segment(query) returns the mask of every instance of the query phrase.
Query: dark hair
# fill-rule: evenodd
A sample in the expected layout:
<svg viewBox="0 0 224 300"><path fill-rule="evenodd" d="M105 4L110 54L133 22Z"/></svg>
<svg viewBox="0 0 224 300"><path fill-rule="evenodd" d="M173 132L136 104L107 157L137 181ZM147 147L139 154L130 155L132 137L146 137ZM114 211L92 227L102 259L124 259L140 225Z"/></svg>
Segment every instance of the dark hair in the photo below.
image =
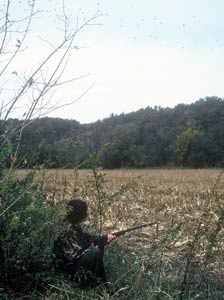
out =
<svg viewBox="0 0 224 300"><path fill-rule="evenodd" d="M70 200L67 204L69 207L69 211L67 215L67 218L69 222L73 224L77 224L81 222L87 217L87 213L88 207L86 202L81 199L72 199L74 200Z"/></svg>

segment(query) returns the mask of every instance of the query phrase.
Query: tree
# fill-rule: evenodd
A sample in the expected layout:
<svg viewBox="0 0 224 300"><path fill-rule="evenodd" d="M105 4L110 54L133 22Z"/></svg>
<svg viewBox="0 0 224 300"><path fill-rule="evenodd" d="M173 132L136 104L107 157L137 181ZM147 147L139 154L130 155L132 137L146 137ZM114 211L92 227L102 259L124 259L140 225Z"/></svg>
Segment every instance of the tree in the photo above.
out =
<svg viewBox="0 0 224 300"><path fill-rule="evenodd" d="M190 120L186 126L186 128L177 136L176 143L176 147L175 152L176 150L177 159L180 164L184 166L187 166L189 162L188 159L191 151L191 147L193 139L196 137L201 135L201 133L194 121Z"/></svg>
<svg viewBox="0 0 224 300"><path fill-rule="evenodd" d="M78 49L75 40L79 32L89 25L93 25L93 21L101 15L98 11L95 15L81 23L77 17L76 19L71 15L66 13L66 9L64 1L62 1L62 14L59 18L61 25L59 37L54 46L47 41L48 50L40 62L37 61L27 69L28 65L24 66L24 71L18 71L17 66L18 60L27 50L30 45L25 45L32 32L32 23L35 17L42 13L36 9L36 1L33 0L20 4L25 6L22 16L18 17L15 5L11 0L7 0L5 4L1 4L0 15L0 57L1 61L0 66L0 84L1 88L0 101L1 108L0 113L0 134L1 138L0 145L1 149L3 149L8 140L12 135L16 135L16 143L11 163L15 163L24 129L35 119L42 117L53 111L58 109L65 105L69 105L78 100L77 98L68 103L52 100L55 90L63 86L83 77L64 79L67 67L72 56ZM22 121L13 128L7 126L7 122L18 108L22 106ZM84 95L91 87L85 89Z"/></svg>
<svg viewBox="0 0 224 300"><path fill-rule="evenodd" d="M118 125L114 128L111 142L104 152L103 157L103 162L105 167L113 168L132 167L138 167L142 166L142 147L137 144L138 137L139 133L137 125L133 123L122 125Z"/></svg>
<svg viewBox="0 0 224 300"><path fill-rule="evenodd" d="M75 39L79 32L89 25L93 25L92 21L99 17L99 13L81 23L66 12L65 4L62 0L62 14L59 18L62 31L53 45L48 42L48 50L38 62L39 49L35 53L36 61L30 65L28 61L17 70L17 64L21 57L31 46L28 37L32 35L32 23L37 15L43 13L36 9L36 0L22 1L15 1L7 0L0 4L0 287L3 299L15 299L11 294L15 291L17 299L24 296L29 299L34 297L26 294L50 278L46 275L42 275L44 271L49 270L49 264L52 257L51 253L52 245L59 221L60 215L58 210L46 201L48 195L41 188L41 184L34 180L34 173L30 172L24 179L16 179L13 173L21 162L18 155L20 149L23 133L34 121L63 106L68 105L78 100L83 95L69 103L52 100L55 90L82 77L64 79L67 67L74 51L79 50L75 43ZM12 119L15 111L20 111L21 119L16 121ZM51 145L48 144L47 151L54 155ZM46 149L41 149L41 155L47 156ZM83 94L88 92L88 87ZM19 9L16 5L22 5Z"/></svg>

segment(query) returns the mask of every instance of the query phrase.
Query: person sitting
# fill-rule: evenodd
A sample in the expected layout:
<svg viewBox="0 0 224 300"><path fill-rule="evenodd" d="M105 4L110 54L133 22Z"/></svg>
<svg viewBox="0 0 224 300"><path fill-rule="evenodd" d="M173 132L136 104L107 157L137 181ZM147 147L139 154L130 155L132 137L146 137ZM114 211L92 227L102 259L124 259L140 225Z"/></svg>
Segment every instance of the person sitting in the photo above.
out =
<svg viewBox="0 0 224 300"><path fill-rule="evenodd" d="M117 237L111 233L104 235L93 235L85 232L80 224L85 221L88 215L88 207L86 202L81 199L73 199L68 202L69 211L64 221L64 225L57 239L54 241L53 252L55 264L55 268L69 275L74 281L79 283L79 287L91 287L102 284L106 286L108 283L103 260L104 250L104 246L108 244Z"/></svg>

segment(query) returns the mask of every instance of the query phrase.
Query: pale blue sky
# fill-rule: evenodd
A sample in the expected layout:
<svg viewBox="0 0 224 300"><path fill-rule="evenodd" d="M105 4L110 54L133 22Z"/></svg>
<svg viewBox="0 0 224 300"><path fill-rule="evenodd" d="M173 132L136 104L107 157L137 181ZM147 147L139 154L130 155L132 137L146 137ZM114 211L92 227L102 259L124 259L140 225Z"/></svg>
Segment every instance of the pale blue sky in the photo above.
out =
<svg viewBox="0 0 224 300"><path fill-rule="evenodd" d="M224 41L223 37L224 29L224 0L218 0L79 0L65 0L65 6L68 12L79 18L80 22L85 18L91 17L98 10L105 15L97 20L103 25L86 27L77 37L77 46L85 46L75 53L67 70L66 78L77 76L90 73L86 78L62 87L54 96L59 98L63 96L63 101L70 101L78 96L90 86L95 83L89 92L81 100L69 107L65 107L49 115L73 119L82 123L95 121L107 117L112 113L119 114L133 111L149 106L159 105L163 107L172 107L179 103L190 103L206 96L224 96ZM26 62L41 59L41 55L45 55L46 50L42 41L38 39L38 35L54 44L60 33L57 28L60 27L54 15L61 13L61 1L49 0L36 0L37 6L45 10L35 18L32 29L32 42L38 50L34 54L26 55Z"/></svg>

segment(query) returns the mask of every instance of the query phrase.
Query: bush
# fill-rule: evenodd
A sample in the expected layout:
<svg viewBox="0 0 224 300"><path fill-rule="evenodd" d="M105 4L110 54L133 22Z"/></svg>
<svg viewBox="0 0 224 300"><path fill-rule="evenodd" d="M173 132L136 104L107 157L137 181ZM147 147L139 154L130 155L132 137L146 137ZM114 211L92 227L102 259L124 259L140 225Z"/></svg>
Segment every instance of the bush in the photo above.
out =
<svg viewBox="0 0 224 300"><path fill-rule="evenodd" d="M1 177L0 196L1 194L0 206L0 289L7 293L13 294L17 293L24 294L28 294L38 288L46 282L52 279L52 275L50 270L52 261L52 246L60 223L60 219L63 213L63 208L59 214L59 207L52 203L47 203L46 198L47 195L42 191L38 182L34 182L34 172L31 172L22 179L16 179L13 175L11 171ZM5 295L3 299L8 299Z"/></svg>

